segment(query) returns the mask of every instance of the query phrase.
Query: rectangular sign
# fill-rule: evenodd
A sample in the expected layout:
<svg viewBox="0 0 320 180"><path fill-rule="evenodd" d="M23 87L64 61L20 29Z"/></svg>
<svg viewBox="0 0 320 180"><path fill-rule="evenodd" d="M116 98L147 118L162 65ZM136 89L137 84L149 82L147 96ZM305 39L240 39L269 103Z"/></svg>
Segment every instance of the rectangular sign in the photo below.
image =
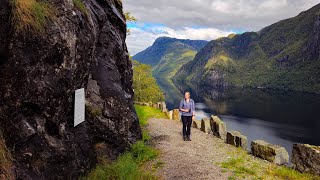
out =
<svg viewBox="0 0 320 180"><path fill-rule="evenodd" d="M81 123L85 121L85 92L83 87L82 89L75 90L75 97L74 114L74 127Z"/></svg>

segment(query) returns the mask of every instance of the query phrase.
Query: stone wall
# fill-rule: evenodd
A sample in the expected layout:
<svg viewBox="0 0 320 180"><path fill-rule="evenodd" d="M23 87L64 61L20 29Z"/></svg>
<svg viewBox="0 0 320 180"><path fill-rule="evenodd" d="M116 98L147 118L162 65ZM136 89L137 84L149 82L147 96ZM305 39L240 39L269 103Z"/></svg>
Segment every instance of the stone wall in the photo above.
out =
<svg viewBox="0 0 320 180"><path fill-rule="evenodd" d="M320 176L320 146L314 146L307 144L295 144L293 145L292 156L292 160L293 168L301 172L303 172L312 173Z"/></svg>
<svg viewBox="0 0 320 180"><path fill-rule="evenodd" d="M200 120L193 120L192 127L200 130L206 133L211 134L223 140L227 143L236 147L240 147L248 151L247 143L248 143L247 137L240 132L232 130L227 130L227 125L217 116L212 116L209 118L204 118ZM294 168L302 172L307 172L319 175L320 171L320 146L314 146L303 144L295 144L293 147L292 158L293 168ZM266 160L279 165L286 165L289 161L289 157L288 153L285 148L277 145L271 144L265 141L261 140L256 140L251 142L251 153L255 156ZM169 119L175 120L179 120L180 118L178 109L168 111L168 110L165 111ZM161 109L161 105L154 105L154 108Z"/></svg>

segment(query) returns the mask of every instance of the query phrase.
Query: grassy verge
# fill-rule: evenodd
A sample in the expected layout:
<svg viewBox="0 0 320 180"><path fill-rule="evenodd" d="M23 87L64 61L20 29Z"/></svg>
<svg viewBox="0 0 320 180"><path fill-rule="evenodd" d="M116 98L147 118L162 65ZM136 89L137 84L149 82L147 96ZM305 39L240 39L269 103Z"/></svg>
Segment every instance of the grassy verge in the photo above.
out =
<svg viewBox="0 0 320 180"><path fill-rule="evenodd" d="M20 32L30 32L38 34L44 32L45 26L49 20L51 20L55 17L53 8L51 5L44 1L38 0L11 0L12 8L12 24L14 25L16 30Z"/></svg>
<svg viewBox="0 0 320 180"><path fill-rule="evenodd" d="M7 150L5 142L0 131L0 179L14 179L14 176L12 172L12 167L13 167L12 163L12 159L8 149Z"/></svg>
<svg viewBox="0 0 320 180"><path fill-rule="evenodd" d="M229 151L230 159L227 161L219 163L222 168L224 168L223 172L228 172L226 171L230 170L234 173L228 179L232 180L233 179L252 179L271 180L275 179L280 180L320 180L320 178L316 176L309 174L305 173L301 173L297 171L287 167L279 166L263 161L259 159L255 158L242 149L239 148L234 151Z"/></svg>
<svg viewBox="0 0 320 180"><path fill-rule="evenodd" d="M145 170L144 165L148 162L155 159L158 156L159 152L146 144L150 137L145 128L147 124L147 120L152 117L159 117L157 118L165 117L164 113L159 110L150 107L144 106L140 106L136 105L135 107L139 120L141 126L143 130L143 139L133 144L131 150L119 156L115 162L102 161L94 170L89 173L87 177L81 179L92 180L108 179L115 180L148 180L157 179L157 177L153 175L151 171ZM162 162L158 161L153 164L152 169L158 168L162 166Z"/></svg>

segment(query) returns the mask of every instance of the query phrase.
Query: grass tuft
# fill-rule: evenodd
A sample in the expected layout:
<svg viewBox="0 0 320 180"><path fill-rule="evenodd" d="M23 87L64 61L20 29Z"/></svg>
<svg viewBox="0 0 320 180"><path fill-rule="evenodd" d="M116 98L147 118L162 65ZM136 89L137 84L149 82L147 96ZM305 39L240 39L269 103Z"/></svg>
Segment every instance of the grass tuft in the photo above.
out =
<svg viewBox="0 0 320 180"><path fill-rule="evenodd" d="M73 2L76 8L78 8L80 12L81 12L86 15L90 14L89 13L88 10L82 0L73 0Z"/></svg>
<svg viewBox="0 0 320 180"><path fill-rule="evenodd" d="M320 180L320 177L315 176L307 173L301 173L293 169L286 167L278 166L274 165L270 165L266 170L266 174L267 174L271 176L276 179L294 180Z"/></svg>
<svg viewBox="0 0 320 180"><path fill-rule="evenodd" d="M12 8L12 23L15 27L15 30L19 32L31 32L36 34L43 33L45 29L45 27L48 21L53 20L55 16L52 6L47 3L40 0L11 0Z"/></svg>
<svg viewBox="0 0 320 180"><path fill-rule="evenodd" d="M106 163L98 165L87 177L81 179L88 180L99 180L103 179L118 180L148 180L155 179L155 177L151 174L142 170L136 162L135 158L133 157L131 153L127 152L122 155L118 158L116 162L112 163Z"/></svg>
<svg viewBox="0 0 320 180"><path fill-rule="evenodd" d="M13 165L12 162L12 158L10 153L6 146L5 141L2 136L0 131L0 179L14 179L14 176L12 172Z"/></svg>
<svg viewBox="0 0 320 180"><path fill-rule="evenodd" d="M135 160L138 164L141 164L145 162L153 159L157 157L159 153L158 151L148 146L142 141L137 141L132 147L131 153Z"/></svg>

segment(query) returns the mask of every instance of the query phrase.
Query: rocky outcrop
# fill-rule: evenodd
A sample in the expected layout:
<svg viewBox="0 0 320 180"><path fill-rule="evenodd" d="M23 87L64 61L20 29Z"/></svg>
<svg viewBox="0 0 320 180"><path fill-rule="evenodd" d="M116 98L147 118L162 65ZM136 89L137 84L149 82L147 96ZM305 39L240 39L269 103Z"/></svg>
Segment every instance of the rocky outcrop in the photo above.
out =
<svg viewBox="0 0 320 180"><path fill-rule="evenodd" d="M83 1L89 13L83 13L75 7L72 0L52 0L46 1L55 7L56 17L46 25L44 33L39 35L31 33L15 31L10 22L11 7L8 0L2 0L0 4L1 25L0 30L0 125L3 132L8 146L14 157L16 177L23 179L74 179L90 170L97 162L97 153L94 148L97 143L102 144L106 147L102 154L109 158L115 158L117 154L126 150L130 144L142 137L138 121L133 107L132 70L125 42L126 34L126 25L120 1L107 0L103 1L89 0ZM74 91L80 88L85 88L88 102L87 108L86 121L74 128L73 123L73 115Z"/></svg>
<svg viewBox="0 0 320 180"><path fill-rule="evenodd" d="M168 117L168 118L172 120L173 118L173 110L171 110L166 113Z"/></svg>
<svg viewBox="0 0 320 180"><path fill-rule="evenodd" d="M201 121L199 120L193 120L192 127L194 128L201 129Z"/></svg>
<svg viewBox="0 0 320 180"><path fill-rule="evenodd" d="M293 145L292 156L292 160L293 168L301 172L306 172L315 174L320 176L320 146L314 146L307 144L295 144Z"/></svg>
<svg viewBox="0 0 320 180"><path fill-rule="evenodd" d="M240 147L246 150L247 148L247 137L241 134L240 132L236 131L228 131L226 137L226 141L227 143L237 147Z"/></svg>
<svg viewBox="0 0 320 180"><path fill-rule="evenodd" d="M222 122L218 116L214 116L212 115L210 119L210 124L213 135L214 135L224 140L226 140L227 129L226 125L223 121Z"/></svg>
<svg viewBox="0 0 320 180"><path fill-rule="evenodd" d="M174 120L180 120L180 114L178 113L180 113L179 110L180 109L173 109L172 118Z"/></svg>
<svg viewBox="0 0 320 180"><path fill-rule="evenodd" d="M200 127L201 131L202 131L209 134L210 133L212 132L210 124L210 119L208 118L203 118L201 121L201 129Z"/></svg>
<svg viewBox="0 0 320 180"><path fill-rule="evenodd" d="M289 162L289 157L288 153L285 148L277 145L274 145L262 140L256 140L251 142L251 151L253 155L269 161L275 163L279 165L281 165L285 164Z"/></svg>

